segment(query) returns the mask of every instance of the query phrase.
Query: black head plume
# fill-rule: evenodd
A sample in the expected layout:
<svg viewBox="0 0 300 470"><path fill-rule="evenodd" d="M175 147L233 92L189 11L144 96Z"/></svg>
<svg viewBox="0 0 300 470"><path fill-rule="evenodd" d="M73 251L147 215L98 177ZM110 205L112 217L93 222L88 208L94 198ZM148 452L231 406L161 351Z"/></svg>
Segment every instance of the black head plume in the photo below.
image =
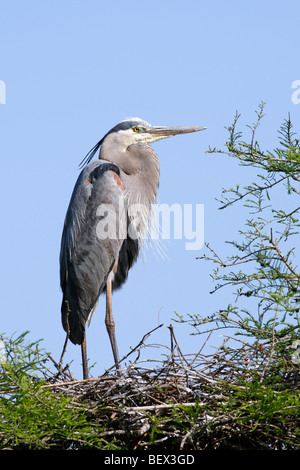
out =
<svg viewBox="0 0 300 470"><path fill-rule="evenodd" d="M91 161L100 148L103 142L104 138L103 138L85 155L84 159L80 162L79 167L81 169Z"/></svg>

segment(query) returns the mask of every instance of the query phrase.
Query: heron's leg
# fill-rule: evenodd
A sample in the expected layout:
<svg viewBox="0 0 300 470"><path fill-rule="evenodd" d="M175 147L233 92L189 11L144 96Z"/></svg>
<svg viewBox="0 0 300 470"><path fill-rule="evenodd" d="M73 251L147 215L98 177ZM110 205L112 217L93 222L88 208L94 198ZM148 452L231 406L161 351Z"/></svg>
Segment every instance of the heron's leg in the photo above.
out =
<svg viewBox="0 0 300 470"><path fill-rule="evenodd" d="M112 284L110 276L109 276L106 283L106 313L105 322L107 330L110 340L116 367L119 375L120 374L119 357L118 350L115 333L115 324L112 313Z"/></svg>
<svg viewBox="0 0 300 470"><path fill-rule="evenodd" d="M88 373L88 365L87 358L86 341L86 336L84 336L84 339L81 345L82 360L83 372L83 379L88 379L89 374Z"/></svg>

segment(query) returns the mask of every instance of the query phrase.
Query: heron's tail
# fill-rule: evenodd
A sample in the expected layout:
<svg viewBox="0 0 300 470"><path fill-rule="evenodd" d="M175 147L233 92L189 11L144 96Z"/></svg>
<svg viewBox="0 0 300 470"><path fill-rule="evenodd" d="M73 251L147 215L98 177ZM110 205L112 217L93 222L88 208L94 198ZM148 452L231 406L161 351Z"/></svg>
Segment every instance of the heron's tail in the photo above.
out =
<svg viewBox="0 0 300 470"><path fill-rule="evenodd" d="M63 298L61 309L62 317L62 323L63 327L66 332L68 337L73 344L82 344L85 336L85 327L86 321L83 315L81 315L75 302L72 301L72 299L68 299L66 295Z"/></svg>

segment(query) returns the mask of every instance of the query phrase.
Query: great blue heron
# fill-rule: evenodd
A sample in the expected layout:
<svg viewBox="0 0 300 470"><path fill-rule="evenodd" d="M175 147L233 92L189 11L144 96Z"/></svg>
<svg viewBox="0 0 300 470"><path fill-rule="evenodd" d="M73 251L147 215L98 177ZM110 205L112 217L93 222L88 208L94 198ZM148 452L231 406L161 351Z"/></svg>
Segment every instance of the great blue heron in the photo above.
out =
<svg viewBox="0 0 300 470"><path fill-rule="evenodd" d="M126 281L129 270L137 258L144 233L149 229L148 222L151 211L151 206L156 200L159 181L159 160L149 143L178 134L190 133L206 129L202 127L154 127L139 118L125 119L110 130L88 153L82 163L83 168L76 183L67 212L62 236L60 258L60 282L63 293L63 297L61 310L63 327L72 343L81 345L82 353L83 377L88 379L88 372L86 346L86 325L90 320L96 308L100 294L106 291L106 314L105 321L117 369L119 372L119 358L115 334L115 326L112 313L111 295L113 290L117 289ZM99 234L99 226L105 215L103 207L117 216L112 218L117 225L113 236ZM130 209L135 205L140 206L142 214L137 217ZM99 160L91 160L99 150Z"/></svg>

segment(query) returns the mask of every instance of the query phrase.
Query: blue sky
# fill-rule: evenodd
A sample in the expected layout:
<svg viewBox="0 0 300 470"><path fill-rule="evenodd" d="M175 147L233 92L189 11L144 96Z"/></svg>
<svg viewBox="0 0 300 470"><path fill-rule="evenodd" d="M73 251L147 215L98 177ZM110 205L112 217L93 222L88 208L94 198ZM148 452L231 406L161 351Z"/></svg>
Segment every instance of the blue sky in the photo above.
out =
<svg viewBox="0 0 300 470"><path fill-rule="evenodd" d="M231 123L237 109L242 115L241 125L253 122L259 102L266 101L265 118L257 134L264 148L277 146L277 130L290 111L295 130L300 126L300 105L292 102L292 82L300 79L299 60L299 1L274 2L202 1L109 1L18 1L0 2L0 78L6 85L6 104L0 104L0 150L2 170L1 197L1 291L0 295L1 331L9 335L30 330L30 340L42 339L42 345L58 361L65 337L60 320L61 296L58 273L58 260L63 222L73 187L79 174L78 165L86 153L108 130L125 117L138 116L156 125L191 125L208 127L204 132L164 140L153 145L160 159L161 167L159 201L168 204L205 204L205 240L221 252L227 249L225 241L234 239L239 227L239 218L244 216L238 207L219 212L217 200L223 187L251 182L252 170L239 167L235 161L220 155L205 154L209 146L223 147L227 137L224 127ZM120 355L124 355L139 342L143 335L160 323L165 325L150 338L155 343L169 345L169 326L176 310L180 315L199 313L207 315L232 300L227 292L212 296L211 266L196 259L203 251L185 251L185 240L171 240L164 245L168 260L158 259L150 250L146 254L146 261L140 260L131 272L127 284L114 296L113 305ZM100 302L88 332L88 354L92 363L97 362L92 374L99 374L113 363L104 322L104 297ZM175 331L184 352L196 352L201 346L203 337L191 337L189 328L176 326ZM81 377L80 348L69 344L65 360L73 362L71 368L75 376Z"/></svg>

